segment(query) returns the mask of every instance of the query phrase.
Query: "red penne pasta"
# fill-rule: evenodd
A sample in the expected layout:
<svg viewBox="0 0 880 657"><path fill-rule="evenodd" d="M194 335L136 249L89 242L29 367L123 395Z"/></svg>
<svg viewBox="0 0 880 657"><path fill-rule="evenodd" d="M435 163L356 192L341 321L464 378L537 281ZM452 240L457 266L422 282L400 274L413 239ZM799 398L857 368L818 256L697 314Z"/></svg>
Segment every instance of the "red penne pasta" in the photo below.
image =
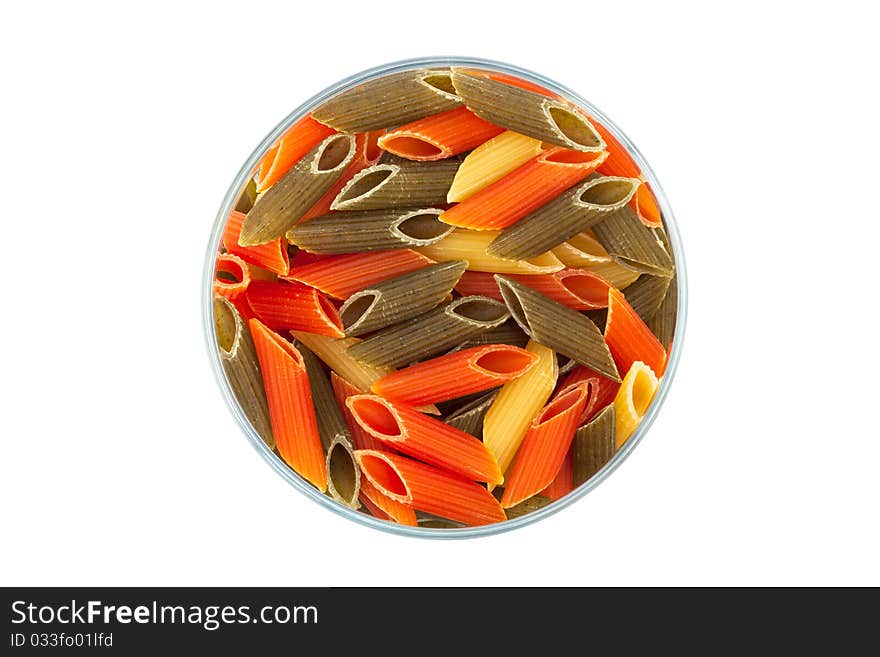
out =
<svg viewBox="0 0 880 657"><path fill-rule="evenodd" d="M266 393L271 425L279 454L292 469L323 492L327 490L327 476L324 452L321 442L307 374L302 355L293 345L269 329L257 319L250 319L249 325L258 359Z"/></svg>
<svg viewBox="0 0 880 657"><path fill-rule="evenodd" d="M403 456L375 450L356 450L355 457L365 478L386 496L421 511L469 525L483 525L506 520L506 515L496 499L489 493L485 486Z"/></svg>
<svg viewBox="0 0 880 657"><path fill-rule="evenodd" d="M351 432L354 445L356 449L388 449L381 442L365 431L355 419L351 411L346 404L346 400L352 396L363 394L366 392L361 390L331 370L331 384L337 404L341 409L347 424Z"/></svg>
<svg viewBox="0 0 880 657"><path fill-rule="evenodd" d="M230 300L241 316L243 321L246 323L255 316L247 300L247 295L243 294L237 298Z"/></svg>
<svg viewBox="0 0 880 657"><path fill-rule="evenodd" d="M225 297L230 300L236 300L246 293L251 281L247 265L240 257L230 254L222 254L217 256L215 271L214 284L213 288L215 293Z"/></svg>
<svg viewBox="0 0 880 657"><path fill-rule="evenodd" d="M619 382L614 381L584 366L578 365L569 374L559 386L557 396L563 392L585 381L590 384L590 394L579 424L581 426L588 422L601 410L613 401L620 386Z"/></svg>
<svg viewBox="0 0 880 657"><path fill-rule="evenodd" d="M551 484L540 493L554 501L566 495L574 489L573 474L572 468L573 460L572 451L570 447L565 456L564 460Z"/></svg>
<svg viewBox="0 0 880 657"><path fill-rule="evenodd" d="M443 222L454 226L478 230L496 230L506 228L540 207L585 178L605 160L607 152L579 152L559 147L555 147L544 152L499 180L483 189L441 214L438 218Z"/></svg>
<svg viewBox="0 0 880 657"><path fill-rule="evenodd" d="M386 495L370 482L366 477L362 477L360 484L360 499L373 514L396 523L409 526L418 526L417 517L412 507ZM375 513L378 508L379 514Z"/></svg>
<svg viewBox="0 0 880 657"><path fill-rule="evenodd" d="M639 179L641 184L631 200L630 205L642 222L649 227L658 227L662 225L661 213L651 189L631 155L615 137L598 121L591 119L591 123L605 142L608 155L607 159L598 167L598 171L604 175Z"/></svg>
<svg viewBox="0 0 880 657"><path fill-rule="evenodd" d="M501 502L502 507L509 508L538 493L550 485L562 465L571 444L589 394L589 384L583 382L553 399L532 422L508 472Z"/></svg>
<svg viewBox="0 0 880 657"><path fill-rule="evenodd" d="M504 131L504 129L478 117L467 108L462 106L409 123L388 132L377 141L382 149L404 158L420 161L430 161L444 159L472 149Z"/></svg>
<svg viewBox="0 0 880 657"><path fill-rule="evenodd" d="M610 288L608 311L604 335L605 341L620 372L628 372L634 361L641 361L651 368L657 377L662 376L665 370L667 356L666 351L644 322L626 300L623 294L615 288Z"/></svg>
<svg viewBox="0 0 880 657"><path fill-rule="evenodd" d="M222 237L222 242L227 252L238 256L248 263L258 266L282 276L287 276L290 265L286 245L279 239L261 245L246 247L240 246L238 241L244 219L246 215L240 212L232 211L229 216Z"/></svg>
<svg viewBox="0 0 880 657"><path fill-rule="evenodd" d="M315 121L309 114L292 125L288 130L269 151L265 154L260 163L256 181L258 193L265 191L281 178L291 167L325 138L335 133L335 130Z"/></svg>
<svg viewBox="0 0 880 657"><path fill-rule="evenodd" d="M279 282L255 281L248 288L246 296L253 313L264 323L274 330L299 330L339 338L344 337L344 330L336 307L318 291L308 286L294 282Z"/></svg>
<svg viewBox="0 0 880 657"><path fill-rule="evenodd" d="M349 397L346 402L355 419L367 433L403 453L470 479L495 484L501 483L503 477L496 460L489 450L475 437L428 416L405 404L390 401L378 396L364 394Z"/></svg>
<svg viewBox="0 0 880 657"><path fill-rule="evenodd" d="M301 223L313 218L325 215L330 213L332 202L341 190L358 172L367 167L377 164L382 154L382 150L378 146L377 141L382 133L379 131L357 134L355 138L355 155L340 177L329 189L302 217L297 223Z"/></svg>
<svg viewBox="0 0 880 657"><path fill-rule="evenodd" d="M520 376L529 370L538 358L535 354L515 346L500 344L490 344L465 349L427 360L389 374L373 383L372 392L391 400L417 406L446 401L499 386Z"/></svg>
<svg viewBox="0 0 880 657"><path fill-rule="evenodd" d="M600 276L587 270L567 268L551 274L535 275L509 274L507 276L570 308L577 310L589 310L607 307L609 283ZM465 271L454 288L462 295L481 295L503 301L503 297L492 273L487 272Z"/></svg>
<svg viewBox="0 0 880 657"><path fill-rule="evenodd" d="M324 256L300 266L300 251L294 259L293 266L287 279L299 282L315 288L328 295L340 299L346 299L354 293L379 282L411 272L434 263L434 261L410 249L395 250Z"/></svg>

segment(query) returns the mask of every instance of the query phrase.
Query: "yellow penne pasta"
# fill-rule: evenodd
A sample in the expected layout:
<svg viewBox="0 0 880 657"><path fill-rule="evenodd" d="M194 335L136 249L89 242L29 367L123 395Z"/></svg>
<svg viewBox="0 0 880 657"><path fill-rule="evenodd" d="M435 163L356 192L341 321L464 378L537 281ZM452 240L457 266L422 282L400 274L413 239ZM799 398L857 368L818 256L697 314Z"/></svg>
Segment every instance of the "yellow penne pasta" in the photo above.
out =
<svg viewBox="0 0 880 657"><path fill-rule="evenodd" d="M598 241L591 231L585 231L573 237L566 242L552 249L552 254L566 266L588 270L600 276L616 289L624 289L634 282L639 276L639 272L625 267L613 261L604 248Z"/></svg>
<svg viewBox="0 0 880 657"><path fill-rule="evenodd" d="M616 446L618 450L634 432L648 408L659 386L659 381L650 367L639 361L635 361L624 377L614 400L616 423Z"/></svg>
<svg viewBox="0 0 880 657"><path fill-rule="evenodd" d="M501 273L524 274L540 274L553 273L565 267L556 256L549 252L524 260L509 260L486 254L487 246L501 233L497 231L478 231L463 229L457 229L437 243L415 249L429 258L438 262L453 260L464 260L468 262L468 270Z"/></svg>
<svg viewBox="0 0 880 657"><path fill-rule="evenodd" d="M528 429L530 423L545 405L555 386L558 374L557 358L553 350L530 340L525 349L538 356L538 360L524 375L502 386L495 400L485 415L483 426L483 442L495 457L503 474L511 463Z"/></svg>
<svg viewBox="0 0 880 657"><path fill-rule="evenodd" d="M446 198L450 203L462 201L484 188L500 179L515 169L537 156L542 151L542 141L508 130L482 144L467 155L458 170Z"/></svg>

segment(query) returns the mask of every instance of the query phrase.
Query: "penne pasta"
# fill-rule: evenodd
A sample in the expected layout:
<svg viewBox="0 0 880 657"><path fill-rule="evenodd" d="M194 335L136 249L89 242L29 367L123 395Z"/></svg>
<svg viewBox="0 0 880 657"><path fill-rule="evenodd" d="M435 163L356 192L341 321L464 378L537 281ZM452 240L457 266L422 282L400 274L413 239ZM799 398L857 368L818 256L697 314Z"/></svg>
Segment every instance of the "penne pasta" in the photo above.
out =
<svg viewBox="0 0 880 657"><path fill-rule="evenodd" d="M421 362L385 376L372 385L372 392L394 401L414 405L422 405L445 401L494 388L525 374L537 362L537 356L521 348L504 345L487 345L459 351Z"/></svg>
<svg viewBox="0 0 880 657"><path fill-rule="evenodd" d="M491 452L475 437L419 412L410 405L391 401L376 395L357 395L347 398L346 403L354 418L366 432L404 454L470 479L495 484L502 482L502 474Z"/></svg>
<svg viewBox="0 0 880 657"><path fill-rule="evenodd" d="M609 292L609 302L608 315L604 332L605 341L619 371L627 372L635 361L642 361L656 373L662 376L666 365L666 351L647 326L628 303L620 291L611 288Z"/></svg>
<svg viewBox="0 0 880 657"><path fill-rule="evenodd" d="M446 298L465 269L467 263L463 261L451 261L431 265L373 285L350 296L340 308L339 314L347 336L356 336L375 331L420 315L432 309Z"/></svg>
<svg viewBox="0 0 880 657"><path fill-rule="evenodd" d="M633 270L621 265L613 261L585 266L584 269L604 279L610 286L620 290L626 289L639 278L641 272Z"/></svg>
<svg viewBox="0 0 880 657"><path fill-rule="evenodd" d="M652 231L644 226L628 205L605 217L605 218L594 226L593 230L597 238L615 262L640 273L669 277L673 275L674 265L671 257Z"/></svg>
<svg viewBox="0 0 880 657"><path fill-rule="evenodd" d="M232 211L242 214L245 214L252 208L257 196L256 183L254 178L251 178L242 189Z"/></svg>
<svg viewBox="0 0 880 657"><path fill-rule="evenodd" d="M560 148L551 148L443 213L439 220L454 226L479 230L497 230L509 227L558 196L587 177L604 159L606 153L583 153Z"/></svg>
<svg viewBox="0 0 880 657"><path fill-rule="evenodd" d="M360 472L354 460L354 448L352 438L341 409L338 405L329 380L318 358L301 342L294 345L300 352L306 369L316 416L319 435L324 449L327 474L328 491L332 498L349 507L357 509L359 504Z"/></svg>
<svg viewBox="0 0 880 657"><path fill-rule="evenodd" d="M536 257L518 261L507 260L485 253L488 246L499 233L495 231L477 231L457 229L434 244L416 249L419 252L435 261L456 260L464 260L468 262L468 270L509 274L546 274L561 270L565 266L551 253L546 253Z"/></svg>
<svg viewBox="0 0 880 657"><path fill-rule="evenodd" d="M243 318L229 300L221 296L214 296L213 317L216 337L222 366L234 396L240 408L264 443L271 449L275 449L275 441L272 431L264 386L258 360L252 338Z"/></svg>
<svg viewBox="0 0 880 657"><path fill-rule="evenodd" d="M600 331L589 318L511 279L495 275L511 315L531 338L560 353L614 380L619 380L618 370Z"/></svg>
<svg viewBox="0 0 880 657"><path fill-rule="evenodd" d="M456 522L440 518L431 514L427 514L423 512L419 512L416 514L418 527L422 527L436 529L456 529L465 526L461 523Z"/></svg>
<svg viewBox="0 0 880 657"><path fill-rule="evenodd" d="M356 362L364 363L366 367L385 368L405 366L444 351L467 339L500 325L510 317L505 304L483 297L461 297L419 317L384 330L361 341L354 340L348 350L347 356ZM368 382L364 389L368 389L383 374Z"/></svg>
<svg viewBox="0 0 880 657"><path fill-rule="evenodd" d="M494 328L489 329L470 338L454 348L454 351L479 346L491 344L505 344L524 348L528 341L528 336L524 334L517 324L513 321L509 320Z"/></svg>
<svg viewBox="0 0 880 657"><path fill-rule="evenodd" d="M299 222L305 222L317 217L328 214L331 210L331 206L333 201L345 185L359 172L365 168L378 164L384 152L378 146L378 139L383 132L375 131L355 135L355 150L353 158L341 175L311 208L300 218Z"/></svg>
<svg viewBox="0 0 880 657"><path fill-rule="evenodd" d="M554 351L531 339L525 348L538 357L537 363L524 375L504 385L485 415L483 425L483 442L495 457L502 472L507 470L525 435L533 418L538 414L549 398L556 384L558 373L557 361Z"/></svg>
<svg viewBox="0 0 880 657"><path fill-rule="evenodd" d="M238 242L241 229L245 216L240 212L232 211L229 216L221 239L222 243L228 254L234 255L249 263L265 269L279 275L284 276L288 274L290 265L286 245L279 239L256 246L246 247L240 246Z"/></svg>
<svg viewBox="0 0 880 657"><path fill-rule="evenodd" d="M377 130L400 125L460 106L461 102L451 82L449 68L410 70L391 74L359 84L336 95L312 111L312 116L319 121L338 130L351 133Z"/></svg>
<svg viewBox="0 0 880 657"><path fill-rule="evenodd" d="M448 425L470 434L479 439L482 439L483 423L484 416L494 401L498 393L498 390L492 390L458 409L445 417L445 421Z"/></svg>
<svg viewBox="0 0 880 657"><path fill-rule="evenodd" d="M615 452L615 407L613 403L608 403L591 421L577 429L572 445L572 478L574 486L579 486L588 480L600 470L611 458Z"/></svg>
<svg viewBox="0 0 880 657"><path fill-rule="evenodd" d="M283 236L285 232L298 222L302 217L342 175L354 157L355 149L355 140L353 136L334 134L322 141L310 151L279 180L257 199L256 203L244 219L239 237L239 245L244 246L253 246L273 241Z"/></svg>
<svg viewBox="0 0 880 657"><path fill-rule="evenodd" d="M567 268L551 274L541 275L507 275L512 279L541 293L557 302L575 310L586 310L607 307L609 284L599 276L585 270ZM463 295L481 295L503 301L503 296L497 282L492 274L487 272L468 272L463 274L456 285L456 290Z"/></svg>
<svg viewBox="0 0 880 657"><path fill-rule="evenodd" d="M306 115L292 125L282 137L267 152L261 160L256 178L255 193L259 194L264 192L279 180L299 161L310 151L325 139L334 134L334 130L314 120L310 115Z"/></svg>
<svg viewBox="0 0 880 657"><path fill-rule="evenodd" d="M369 390L373 382L391 372L391 368L387 367L369 365L354 359L347 353L348 349L360 341L356 338L350 338L334 339L327 336L297 330L291 332L294 338L305 345L333 371L352 385L361 390Z"/></svg>
<svg viewBox="0 0 880 657"><path fill-rule="evenodd" d="M540 494L549 498L554 501L560 499L575 489L572 470L573 464L573 456L571 447L565 455L562 463L556 475L551 482Z"/></svg>
<svg viewBox="0 0 880 657"><path fill-rule="evenodd" d="M673 276L658 310L650 320L645 322L651 331L658 339L660 343L667 351L671 350L677 315L677 281L675 276Z"/></svg>
<svg viewBox="0 0 880 657"><path fill-rule="evenodd" d="M564 242L551 250L566 266L576 268L585 267L613 261L590 229L575 236Z"/></svg>
<svg viewBox="0 0 880 657"><path fill-rule="evenodd" d="M458 107L407 124L389 131L380 138L378 143L381 148L397 156L416 161L433 161L447 158L472 149L503 132L503 129L479 118L465 107Z"/></svg>
<svg viewBox="0 0 880 657"><path fill-rule="evenodd" d="M346 299L354 293L369 286L394 277L414 271L420 268L434 263L434 261L410 249L394 250L332 256L324 257L301 265L299 256L305 252L299 252L287 279L303 283L337 299Z"/></svg>
<svg viewBox="0 0 880 657"><path fill-rule="evenodd" d="M541 141L507 130L480 145L465 157L456 174L447 196L447 202L452 203L463 201L538 156L544 148Z"/></svg>
<svg viewBox="0 0 880 657"><path fill-rule="evenodd" d="M637 280L627 287L624 296L635 312L647 323L658 311L665 297L672 280L667 277L653 276L645 274L640 276Z"/></svg>
<svg viewBox="0 0 880 657"><path fill-rule="evenodd" d="M501 501L501 507L509 508L540 492L552 483L564 461L569 449L589 395L589 386L585 381L559 395L545 407L531 423L505 479L505 488Z"/></svg>
<svg viewBox="0 0 880 657"><path fill-rule="evenodd" d="M635 430L646 412L659 386L659 381L650 367L640 361L636 361L632 365L623 380L613 403L615 419L615 439L616 449L620 449Z"/></svg>
<svg viewBox="0 0 880 657"><path fill-rule="evenodd" d="M344 337L344 331L342 321L335 306L318 291L297 282L282 282L254 281L247 290L246 297L252 311L259 319L273 330L295 329L333 337Z"/></svg>
<svg viewBox="0 0 880 657"><path fill-rule="evenodd" d="M355 456L364 476L381 492L392 499L408 505L417 510L470 525L481 525L504 521L506 517L499 503L487 490L485 486L403 456L375 450L356 450Z"/></svg>
<svg viewBox="0 0 880 657"><path fill-rule="evenodd" d="M361 499L374 515L403 525L412 526L418 526L416 514L412 507L391 498L379 491L365 476L361 483Z"/></svg>
<svg viewBox="0 0 880 657"><path fill-rule="evenodd" d="M504 510L508 519L518 518L543 508L550 504L554 501L545 495L535 495L512 507Z"/></svg>
<svg viewBox="0 0 880 657"><path fill-rule="evenodd" d="M538 255L556 247L597 223L609 214L626 205L637 189L638 183L637 179L616 177L595 177L571 189L538 208L503 231L489 246L488 252L499 257L517 260Z"/></svg>
<svg viewBox="0 0 880 657"><path fill-rule="evenodd" d="M438 206L445 203L447 194L459 165L457 160L444 160L433 162L415 162L399 159L393 161L385 162L361 170L345 185L331 204L331 209L337 211L374 210L394 208L412 208Z"/></svg>
<svg viewBox="0 0 880 657"><path fill-rule="evenodd" d="M335 213L315 218L310 221L299 224L286 233L287 240L305 251L322 254L345 254L431 245L449 234L454 228L439 221L440 209L423 208L419 209L393 209Z"/></svg>
<svg viewBox="0 0 880 657"><path fill-rule="evenodd" d="M461 69L454 69L452 75L452 82L456 91L466 106L478 116L492 123L542 141L576 151L598 152L604 150L605 143L582 111L573 105L561 99L548 97L540 93L495 80Z"/></svg>
<svg viewBox="0 0 880 657"><path fill-rule="evenodd" d="M240 257L229 254L222 254L217 256L215 267L215 274L213 288L215 295L219 295L231 300L236 300L246 293L251 281L248 266Z"/></svg>
<svg viewBox="0 0 880 657"><path fill-rule="evenodd" d="M322 492L327 490L327 471L306 369L301 353L291 344L269 329L257 319L251 319L249 324L261 370L266 391L269 414L277 450L284 461L296 472Z"/></svg>
<svg viewBox="0 0 880 657"><path fill-rule="evenodd" d="M330 379L335 400L342 413L352 438L355 449L384 449L382 443L371 436L357 423L345 402L350 396L364 394L364 391L351 384L331 370Z"/></svg>
<svg viewBox="0 0 880 657"><path fill-rule="evenodd" d="M592 419L595 414L612 402L620 386L619 382L609 379L586 367L578 365L567 376L558 387L560 392L587 381L590 385L590 396L579 424L581 426Z"/></svg>

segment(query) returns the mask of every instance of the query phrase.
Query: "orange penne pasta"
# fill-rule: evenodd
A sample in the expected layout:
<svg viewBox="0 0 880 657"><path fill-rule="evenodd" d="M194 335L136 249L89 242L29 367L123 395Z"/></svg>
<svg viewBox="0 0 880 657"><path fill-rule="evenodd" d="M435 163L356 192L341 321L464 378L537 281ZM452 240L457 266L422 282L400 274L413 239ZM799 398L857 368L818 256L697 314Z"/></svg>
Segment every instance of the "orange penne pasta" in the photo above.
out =
<svg viewBox="0 0 880 657"><path fill-rule="evenodd" d="M309 114L293 124L274 146L270 148L261 160L256 180L258 193L265 191L281 178L299 160L327 137L335 133L335 130L316 121Z"/></svg>
<svg viewBox="0 0 880 657"><path fill-rule="evenodd" d="M327 490L327 475L324 453L320 437L305 364L299 351L290 343L272 331L257 319L251 319L249 323L265 387L271 424L279 454L292 469L323 492Z"/></svg>
<svg viewBox="0 0 880 657"><path fill-rule="evenodd" d="M573 459L572 450L570 447L566 454L557 474L551 483L540 494L549 498L554 501L566 495L574 489L573 474Z"/></svg>
<svg viewBox="0 0 880 657"><path fill-rule="evenodd" d="M630 205L644 224L649 227L658 227L662 225L661 213L654 195L635 161L623 145L598 121L591 118L591 123L605 142L608 155L607 159L598 167L598 171L605 175L640 179L641 184L631 200Z"/></svg>
<svg viewBox="0 0 880 657"><path fill-rule="evenodd" d="M440 220L451 225L478 230L494 230L506 228L533 211L537 209L585 178L605 160L607 152L581 152L559 147L554 147L544 152L494 183L479 191L440 215Z"/></svg>
<svg viewBox="0 0 880 657"><path fill-rule="evenodd" d="M538 493L549 485L556 476L569 450L589 395L589 386L585 381L554 398L532 422L509 471L501 501L502 507L509 508Z"/></svg>
<svg viewBox="0 0 880 657"><path fill-rule="evenodd" d="M571 388L584 381L590 383L590 395L579 423L580 427L589 422L600 411L613 401L620 386L619 382L614 381L582 365L578 365L572 370L559 387L560 392Z"/></svg>
<svg viewBox="0 0 880 657"><path fill-rule="evenodd" d="M369 510L379 518L410 526L418 526L415 512L412 507L389 497L382 492L367 479L363 477L360 482L360 499Z"/></svg>
<svg viewBox="0 0 880 657"><path fill-rule="evenodd" d="M446 401L499 386L520 376L529 370L537 360L537 356L519 347L501 344L490 344L465 349L424 361L384 376L372 384L372 392L389 399L416 406Z"/></svg>
<svg viewBox="0 0 880 657"><path fill-rule="evenodd" d="M297 223L301 223L313 218L325 215L330 213L332 202L347 183L361 170L378 163L382 152L377 143L382 131L375 131L355 135L355 155L340 177L329 189L302 217Z"/></svg>
<svg viewBox="0 0 880 657"><path fill-rule="evenodd" d="M644 322L626 300L623 294L615 288L610 288L608 310L604 335L605 341L620 372L627 372L635 361L640 361L646 364L659 378L665 370L667 356L666 351Z"/></svg>
<svg viewBox="0 0 880 657"><path fill-rule="evenodd" d="M280 238L261 245L245 247L239 245L238 240L243 222L246 215L240 212L232 211L229 216L222 237L222 242L227 252L238 256L247 262L285 277L289 271L290 264L286 246Z"/></svg>
<svg viewBox="0 0 880 657"><path fill-rule="evenodd" d="M570 308L577 310L589 310L607 307L609 283L600 276L587 270L567 268L551 274L537 275L507 275L511 278ZM503 297L493 274L488 272L465 271L454 288L462 295L480 295L503 301Z"/></svg>
<svg viewBox="0 0 880 657"><path fill-rule="evenodd" d="M336 307L318 291L308 286L294 282L282 282L256 281L248 287L246 296L254 315L274 330L296 330L339 338L344 337L344 330Z"/></svg>
<svg viewBox="0 0 880 657"><path fill-rule="evenodd" d="M346 404L346 400L351 396L363 394L365 392L331 370L331 384L337 404L342 409L343 415L351 432L353 443L356 449L387 449L381 442L365 431L355 419L351 411Z"/></svg>
<svg viewBox="0 0 880 657"><path fill-rule="evenodd" d="M435 263L435 261L415 251L408 249L397 249L392 250L325 256L299 266L301 252L296 255L290 274L286 279L297 281L318 289L328 295L338 299L346 299L353 294L379 282L406 274Z"/></svg>
<svg viewBox="0 0 880 657"><path fill-rule="evenodd" d="M475 437L428 416L405 404L389 401L377 395L364 395L350 396L345 402L356 420L367 433L405 454L471 479L497 485L503 480L502 474L494 457L488 449Z"/></svg>
<svg viewBox="0 0 880 657"><path fill-rule="evenodd" d="M478 117L465 107L462 106L412 122L390 131L378 139L378 143L381 148L396 155L412 160L425 161L444 159L471 149L500 134L505 130Z"/></svg>
<svg viewBox="0 0 880 657"><path fill-rule="evenodd" d="M386 496L421 511L469 525L483 525L506 520L506 515L496 499L489 493L485 486L403 456L376 450L356 450L355 457L365 478Z"/></svg>
<svg viewBox="0 0 880 657"><path fill-rule="evenodd" d="M222 254L217 257L215 269L214 286L214 292L230 300L237 300L245 294L251 282L249 270L246 263L238 256L230 254Z"/></svg>

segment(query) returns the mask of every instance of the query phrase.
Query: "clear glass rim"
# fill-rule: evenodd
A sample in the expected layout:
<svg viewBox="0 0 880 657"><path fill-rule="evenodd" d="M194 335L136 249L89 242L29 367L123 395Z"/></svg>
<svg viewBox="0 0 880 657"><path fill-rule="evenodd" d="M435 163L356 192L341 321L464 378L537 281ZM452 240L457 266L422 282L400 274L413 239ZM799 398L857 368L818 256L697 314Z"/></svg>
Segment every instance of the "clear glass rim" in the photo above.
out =
<svg viewBox="0 0 880 657"><path fill-rule="evenodd" d="M436 539L455 539L494 535L517 529L541 520L567 507L592 491L623 463L651 427L664 402L677 370L684 339L687 315L687 278L682 242L674 216L663 189L646 160L630 140L600 109L577 93L538 73L499 61L470 57L433 57L429 56L398 61L377 66L352 75L314 95L294 110L268 133L246 160L231 184L219 208L207 246L202 281L202 320L206 347L215 378L230 411L253 446L278 474L300 492L334 513L364 525L396 535ZM676 266L678 302L675 332L666 370L654 399L635 432L605 466L586 482L567 495L543 508L515 519L486 526L443 529L397 525L351 509L322 494L304 481L267 447L245 416L233 394L223 370L213 322L213 282L214 264L224 225L240 191L264 153L289 127L316 106L346 87L397 71L434 66L467 66L482 67L522 77L562 95L584 108L596 118L622 143L639 166L656 197L666 223L667 234L673 249Z"/></svg>

